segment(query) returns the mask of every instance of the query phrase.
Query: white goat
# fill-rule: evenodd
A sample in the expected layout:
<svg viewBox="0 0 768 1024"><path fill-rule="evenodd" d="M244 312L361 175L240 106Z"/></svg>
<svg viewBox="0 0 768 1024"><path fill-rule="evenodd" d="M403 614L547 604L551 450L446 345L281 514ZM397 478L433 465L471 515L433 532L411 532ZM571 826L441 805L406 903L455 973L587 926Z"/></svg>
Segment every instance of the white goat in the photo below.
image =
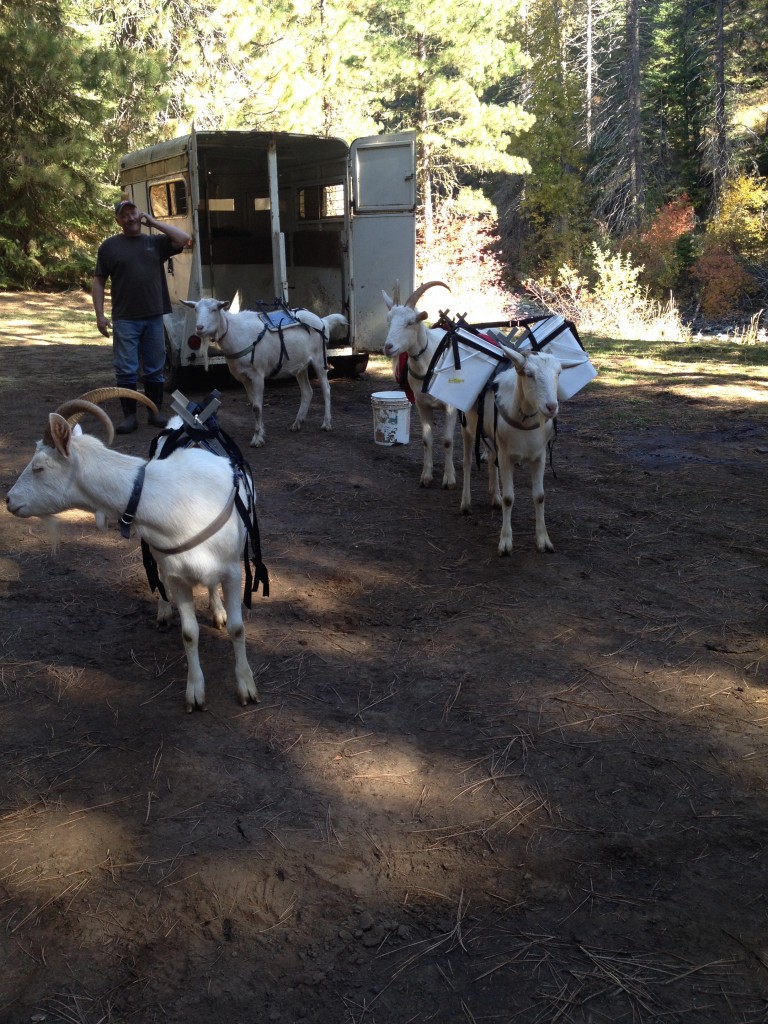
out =
<svg viewBox="0 0 768 1024"><path fill-rule="evenodd" d="M324 402L324 416L321 429L331 431L331 394L327 373L325 345L333 335L348 324L343 314L331 314L323 319L307 309L291 310L300 324L281 328L280 332L267 329L259 313L247 310L236 313L227 313L230 303L205 297L197 302L182 300L184 305L196 310L196 332L206 345L213 342L217 344L226 358L229 371L245 388L254 416L254 434L249 444L255 447L263 446L267 438L262 415L265 379L283 370L298 379L301 395L300 408L290 430L299 431L306 419L313 395L309 372L311 366L319 380Z"/></svg>
<svg viewBox="0 0 768 1024"><path fill-rule="evenodd" d="M453 489L457 486L453 457L457 409L430 395L422 393L422 385L435 350L446 332L440 328L427 328L424 323L428 316L427 312L418 312L415 308L416 303L426 290L434 286L440 286L450 290L448 285L439 281L432 281L421 285L404 303L400 304L399 283L395 285L392 298L383 290L384 300L388 308L388 332L384 347L384 354L393 358L393 368L397 377L397 361L401 353L407 353L407 382L413 394L421 425L423 449L423 464L419 486L428 487L433 479L433 434L435 410L443 412L443 443L445 458L442 488Z"/></svg>
<svg viewBox="0 0 768 1024"><path fill-rule="evenodd" d="M510 555L513 547L511 516L514 499L514 465L523 462L529 463L536 524L536 546L540 552L555 551L546 529L544 509L545 499L543 482L548 444L554 433L554 420L558 413L557 383L562 370L576 364L562 362L548 353L529 351L521 352L506 346L502 346L514 367L498 374L490 388L480 395L481 412L474 410L466 415L466 424L463 428L463 483L461 509L464 514L471 514L471 468L475 438L479 423L483 426L481 436L489 448L488 481L492 507L502 506L502 526L498 550L499 555ZM499 475L501 479L501 494L499 490Z"/></svg>
<svg viewBox="0 0 768 1024"><path fill-rule="evenodd" d="M106 425L109 445L114 437L113 424L103 409L87 400L75 399L49 415L49 424L32 458L5 498L9 511L18 517L48 516L73 508L95 512L98 522L124 515L143 471L144 477L132 524L150 547L168 595L179 609L187 664L186 709L205 708L205 683L198 652L199 631L192 592L196 583L208 588L214 608L214 617L220 626L224 619L234 649L237 692L241 704L258 700L257 687L247 659L241 602L242 571L241 562L246 529L234 504L236 490L247 503L243 481L236 476L228 460L200 448L179 449L165 459L146 460L111 450L96 437L81 432L72 424L84 411L94 414ZM160 601L158 624L165 624L172 612L169 603ZM145 401L143 395L122 389L104 389ZM219 612L214 596L220 583L223 594L223 607Z"/></svg>

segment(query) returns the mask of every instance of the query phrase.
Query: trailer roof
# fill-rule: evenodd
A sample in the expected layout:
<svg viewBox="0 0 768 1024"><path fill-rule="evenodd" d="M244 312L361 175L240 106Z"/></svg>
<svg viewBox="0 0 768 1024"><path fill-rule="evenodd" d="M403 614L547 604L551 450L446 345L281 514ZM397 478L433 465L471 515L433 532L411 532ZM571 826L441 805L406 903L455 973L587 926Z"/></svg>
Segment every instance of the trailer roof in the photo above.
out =
<svg viewBox="0 0 768 1024"><path fill-rule="evenodd" d="M245 131L204 131L195 133L198 152L218 152L224 155L239 153L245 155L265 153L271 141L275 142L279 162L284 166L292 162L303 163L316 160L345 159L349 151L347 143L340 139L290 133ZM126 155L120 161L121 171L181 155L187 150L191 136L187 135L172 140L161 142Z"/></svg>

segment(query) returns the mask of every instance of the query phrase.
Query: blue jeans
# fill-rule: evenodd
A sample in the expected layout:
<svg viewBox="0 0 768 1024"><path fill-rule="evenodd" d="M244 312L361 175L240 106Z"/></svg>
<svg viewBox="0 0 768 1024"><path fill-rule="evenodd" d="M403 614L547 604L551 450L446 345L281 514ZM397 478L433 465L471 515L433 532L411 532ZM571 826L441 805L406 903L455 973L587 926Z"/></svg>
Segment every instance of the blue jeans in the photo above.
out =
<svg viewBox="0 0 768 1024"><path fill-rule="evenodd" d="M146 319L114 320L112 325L114 366L117 386L136 389L141 365L143 382L164 382L165 344L164 323L162 315Z"/></svg>

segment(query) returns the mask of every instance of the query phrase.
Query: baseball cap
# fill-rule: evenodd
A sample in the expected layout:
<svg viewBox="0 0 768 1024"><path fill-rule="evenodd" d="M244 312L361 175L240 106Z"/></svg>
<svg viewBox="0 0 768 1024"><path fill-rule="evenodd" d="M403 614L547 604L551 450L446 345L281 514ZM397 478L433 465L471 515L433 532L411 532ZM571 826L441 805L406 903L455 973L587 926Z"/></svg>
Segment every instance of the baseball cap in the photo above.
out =
<svg viewBox="0 0 768 1024"><path fill-rule="evenodd" d="M115 203L114 208L115 214L119 214L125 207L130 206L136 207L135 202L131 199L124 198Z"/></svg>

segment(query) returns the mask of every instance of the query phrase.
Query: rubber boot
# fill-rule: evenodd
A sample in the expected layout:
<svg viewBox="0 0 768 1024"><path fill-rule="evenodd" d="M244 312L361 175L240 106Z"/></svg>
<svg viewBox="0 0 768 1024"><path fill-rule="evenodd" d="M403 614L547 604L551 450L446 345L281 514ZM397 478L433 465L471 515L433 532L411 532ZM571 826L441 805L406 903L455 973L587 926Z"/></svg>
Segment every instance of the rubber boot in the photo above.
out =
<svg viewBox="0 0 768 1024"><path fill-rule="evenodd" d="M150 381L144 382L144 391L147 398L154 402L158 409L158 413L154 414L148 409L148 416L147 421L149 425L159 428L163 428L167 426L168 421L166 417L160 415L159 410L161 409L164 395L164 386L162 382Z"/></svg>
<svg viewBox="0 0 768 1024"><path fill-rule="evenodd" d="M137 410L137 400L122 398L120 400L124 415L124 420L116 429L116 433L121 434L126 434L134 432L138 429L138 424L136 412Z"/></svg>

